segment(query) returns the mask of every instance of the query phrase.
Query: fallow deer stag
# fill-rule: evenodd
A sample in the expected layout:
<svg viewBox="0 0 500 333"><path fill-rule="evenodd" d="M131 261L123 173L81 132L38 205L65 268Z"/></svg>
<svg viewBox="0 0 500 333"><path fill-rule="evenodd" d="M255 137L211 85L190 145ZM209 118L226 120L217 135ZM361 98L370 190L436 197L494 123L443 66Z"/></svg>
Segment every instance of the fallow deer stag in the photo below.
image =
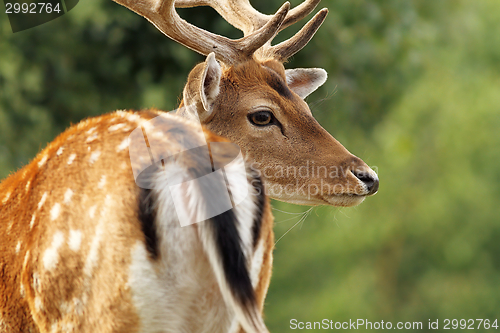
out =
<svg viewBox="0 0 500 333"><path fill-rule="evenodd" d="M70 128L51 143L30 164L0 183L0 332L267 332L261 315L271 273L273 243L272 216L264 188L268 188L271 197L299 204L349 206L358 204L378 189L378 177L363 161L351 154L316 122L303 99L326 81L326 72L320 69L284 70L283 62L307 44L326 17L326 9L321 10L291 39L274 46L270 42L278 32L309 14L320 0L308 0L291 11L287 2L272 16L259 13L245 0L196 0L138 1L118 0L121 4L144 16L168 36L207 57L205 62L196 66L189 75L177 116L151 110L136 113L120 111L85 121ZM190 25L177 15L174 7L190 7L210 5L232 25L244 32L244 38L230 40ZM232 203L230 209L218 215L203 214L217 197L223 187ZM137 161L131 139L138 129L143 136L144 142ZM247 161L258 166L260 174L239 159L227 139L239 146ZM181 227L186 216L206 216L205 221ZM201 185L191 182L216 173L222 178ZM242 188L248 188L248 195L241 200L235 200ZM163 119L163 126L151 126L155 119ZM203 130L193 120L202 121ZM171 179L179 180L174 187Z"/></svg>

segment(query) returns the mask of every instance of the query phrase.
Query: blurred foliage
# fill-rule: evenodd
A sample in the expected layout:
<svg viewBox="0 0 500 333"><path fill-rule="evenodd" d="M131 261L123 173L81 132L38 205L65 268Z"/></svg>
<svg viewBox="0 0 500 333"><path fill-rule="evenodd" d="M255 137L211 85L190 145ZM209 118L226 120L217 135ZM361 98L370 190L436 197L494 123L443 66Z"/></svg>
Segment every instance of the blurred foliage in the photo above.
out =
<svg viewBox="0 0 500 333"><path fill-rule="evenodd" d="M324 0L320 5L331 9L326 22L308 46L288 62L287 67L324 67L329 73L329 81L308 99L314 114L325 127L351 151L379 169L381 181L380 192L357 208L339 209L324 207L302 214L307 208L275 202L276 233L279 238L303 216L304 220L281 239L276 247L274 275L266 307L266 322L273 333L289 331L289 320L312 321L328 318L337 321L362 318L374 321L423 321L450 318L497 318L500 305L500 82L500 5L497 0L383 0ZM22 166L69 124L117 109L139 109L153 106L167 110L175 109L189 70L204 58L167 39L145 20L110 1L83 2L63 17L33 29L12 34L6 14L0 13L0 178ZM217 33L235 38L240 35L211 10L200 8L179 11L187 20ZM254 5L263 12L273 13L282 3L275 1L253 0ZM278 42L298 30L292 26L277 37Z"/></svg>

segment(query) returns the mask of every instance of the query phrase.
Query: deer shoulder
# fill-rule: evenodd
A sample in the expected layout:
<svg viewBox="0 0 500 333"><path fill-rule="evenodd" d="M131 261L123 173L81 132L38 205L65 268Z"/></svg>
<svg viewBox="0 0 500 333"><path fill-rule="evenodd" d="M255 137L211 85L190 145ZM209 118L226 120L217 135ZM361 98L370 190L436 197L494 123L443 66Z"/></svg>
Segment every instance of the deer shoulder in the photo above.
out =
<svg viewBox="0 0 500 333"><path fill-rule="evenodd" d="M227 156L227 149L218 154L216 144L227 144L227 140L221 138L195 124L175 116L151 111L138 113L119 112L87 120L68 129L37 156L34 161L0 184L0 226L2 238L0 245L0 304L2 332L223 332L242 323L255 330L265 330L260 315L270 273L270 249L273 245L272 216L258 175L243 165L236 167L227 166L235 156ZM203 222L190 224L179 220L176 209L204 210L222 185L214 181L203 184L200 189L192 180L202 175L212 175L213 169L201 160L202 149L190 154L188 148L206 149L208 141L215 149L205 151L221 163L234 191L242 182L248 185L249 195L230 210ZM148 187L142 188L136 185L134 167L143 171L151 162L148 150L131 165L130 151L132 134L137 129L144 131L149 147L160 147L167 158L146 170ZM179 178L187 183L179 205L175 206L168 179ZM152 119L162 119L161 126L151 126Z"/></svg>

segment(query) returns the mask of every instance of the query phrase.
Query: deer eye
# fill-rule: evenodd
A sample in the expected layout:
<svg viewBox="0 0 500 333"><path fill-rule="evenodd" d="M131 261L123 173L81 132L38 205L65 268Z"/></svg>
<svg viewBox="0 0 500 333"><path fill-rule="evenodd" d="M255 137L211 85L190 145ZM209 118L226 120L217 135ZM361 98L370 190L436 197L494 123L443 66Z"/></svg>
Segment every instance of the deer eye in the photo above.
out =
<svg viewBox="0 0 500 333"><path fill-rule="evenodd" d="M251 123L257 126L266 126L272 123L273 118L273 114L271 112L267 111L259 111L249 115L249 119Z"/></svg>

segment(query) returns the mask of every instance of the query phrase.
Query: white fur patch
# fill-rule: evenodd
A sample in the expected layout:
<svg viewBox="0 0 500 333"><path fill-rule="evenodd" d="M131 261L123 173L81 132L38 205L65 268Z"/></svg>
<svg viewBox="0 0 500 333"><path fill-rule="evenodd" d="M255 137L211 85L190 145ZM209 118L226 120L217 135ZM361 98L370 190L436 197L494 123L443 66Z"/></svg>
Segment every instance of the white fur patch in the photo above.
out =
<svg viewBox="0 0 500 333"><path fill-rule="evenodd" d="M45 251L43 258L43 263L46 270L52 270L57 265L59 257L58 251L60 246L64 243L64 236L62 232L59 231L54 234L52 243L50 247Z"/></svg>
<svg viewBox="0 0 500 333"><path fill-rule="evenodd" d="M34 274L33 272L32 279L33 279L32 284L33 289L35 292L39 292L40 290L40 283L39 274L35 272Z"/></svg>
<svg viewBox="0 0 500 333"><path fill-rule="evenodd" d="M137 114L127 113L126 112L125 117L128 121L136 123L137 122L141 119L139 115Z"/></svg>
<svg viewBox="0 0 500 333"><path fill-rule="evenodd" d="M62 155L63 151L64 151L64 147L61 147L57 150L56 155L58 156Z"/></svg>
<svg viewBox="0 0 500 333"><path fill-rule="evenodd" d="M70 249L76 252L77 251L80 249L82 238L82 234L80 230L70 230L69 238L68 241L68 245Z"/></svg>
<svg viewBox="0 0 500 333"><path fill-rule="evenodd" d="M95 234L93 239L91 243L89 252L87 256L84 268L84 272L87 276L91 276L93 270L97 264L99 257L99 249L102 238L103 232L103 228L102 223L99 223L96 228Z"/></svg>
<svg viewBox="0 0 500 333"><path fill-rule="evenodd" d="M100 151L96 151L92 153L89 159L89 163L91 164L95 163L98 159L100 157L101 153Z"/></svg>
<svg viewBox="0 0 500 333"><path fill-rule="evenodd" d="M100 180L98 184L98 188L100 189L104 188L105 185L107 181L107 177L104 175L103 175Z"/></svg>
<svg viewBox="0 0 500 333"><path fill-rule="evenodd" d="M76 154L71 154L68 159L68 160L67 164L70 165L72 164L76 157Z"/></svg>
<svg viewBox="0 0 500 333"><path fill-rule="evenodd" d="M31 183L31 181L29 181L27 182L25 188L27 193L29 191Z"/></svg>
<svg viewBox="0 0 500 333"><path fill-rule="evenodd" d="M53 221L57 219L59 217L61 209L61 205L58 203L56 203L51 210L50 214L51 216L51 220Z"/></svg>
<svg viewBox="0 0 500 333"><path fill-rule="evenodd" d="M120 124L116 124L109 127L108 130L109 132L113 132L125 127L127 125L123 123L118 123Z"/></svg>
<svg viewBox="0 0 500 333"><path fill-rule="evenodd" d="M98 127L93 127L89 129L86 133L90 135L90 134L94 133L97 128Z"/></svg>
<svg viewBox="0 0 500 333"><path fill-rule="evenodd" d="M67 205L71 202L72 197L74 193L71 189L68 188L64 195L64 199L63 203Z"/></svg>
<svg viewBox="0 0 500 333"><path fill-rule="evenodd" d="M122 141L119 146L118 146L116 151L119 152L123 151L124 150L129 147L130 143L130 138L128 137Z"/></svg>
<svg viewBox="0 0 500 333"><path fill-rule="evenodd" d="M89 210L89 215L92 219L95 218L95 215L97 207L95 204L94 206L92 206Z"/></svg>
<svg viewBox="0 0 500 333"><path fill-rule="evenodd" d="M84 272L89 278L92 274L92 271L96 266L99 259L99 250L101 242L104 232L104 221L103 216L107 216L107 210L114 205L110 195L107 195L105 199L104 205L102 210L100 214L100 220L96 227L94 237L91 243L89 252L87 256L84 268ZM95 214L95 205L94 208L94 216Z"/></svg>
<svg viewBox="0 0 500 333"><path fill-rule="evenodd" d="M158 278L155 270L148 257L148 253L141 241L137 241L132 248L131 255L132 260L129 270L129 279L128 283L132 290L132 299L137 309L142 326L140 329L141 332L165 332L169 327L169 323L165 320L164 311L168 309L168 305L164 290L165 287Z"/></svg>
<svg viewBox="0 0 500 333"><path fill-rule="evenodd" d="M95 133L93 134L87 138L85 142L88 143L95 142L93 141L97 140L98 136L98 133Z"/></svg>
<svg viewBox="0 0 500 333"><path fill-rule="evenodd" d="M48 158L47 154L46 156L45 154L40 161L38 163L38 167L41 168L46 162Z"/></svg>
<svg viewBox="0 0 500 333"><path fill-rule="evenodd" d="M35 298L34 302L35 308L38 312L39 311L42 309L42 304L43 306L41 298L38 296L36 297Z"/></svg>
<svg viewBox="0 0 500 333"><path fill-rule="evenodd" d="M23 265L23 269L25 269L29 258L30 250L27 250L27 251L24 258Z"/></svg>
<svg viewBox="0 0 500 333"><path fill-rule="evenodd" d="M2 203L5 204L7 203L10 198L11 194L11 192L8 192L4 198L3 197Z"/></svg>
<svg viewBox="0 0 500 333"><path fill-rule="evenodd" d="M32 216L32 218L30 222L30 229L32 229L34 225L34 223L36 219L36 214L35 212Z"/></svg>
<svg viewBox="0 0 500 333"><path fill-rule="evenodd" d="M258 243L257 248L254 253L252 259L250 274L251 279L253 287L256 288L258 284L260 279L259 279L263 263L264 255L266 249L265 248L264 240L260 240Z"/></svg>
<svg viewBox="0 0 500 333"><path fill-rule="evenodd" d="M41 209L42 206L44 205L47 198L48 194L46 191L42 196L42 197L39 203L38 204L38 210Z"/></svg>
<svg viewBox="0 0 500 333"><path fill-rule="evenodd" d="M15 249L16 254L18 254L20 251L21 245L21 241L18 241L18 242Z"/></svg>

